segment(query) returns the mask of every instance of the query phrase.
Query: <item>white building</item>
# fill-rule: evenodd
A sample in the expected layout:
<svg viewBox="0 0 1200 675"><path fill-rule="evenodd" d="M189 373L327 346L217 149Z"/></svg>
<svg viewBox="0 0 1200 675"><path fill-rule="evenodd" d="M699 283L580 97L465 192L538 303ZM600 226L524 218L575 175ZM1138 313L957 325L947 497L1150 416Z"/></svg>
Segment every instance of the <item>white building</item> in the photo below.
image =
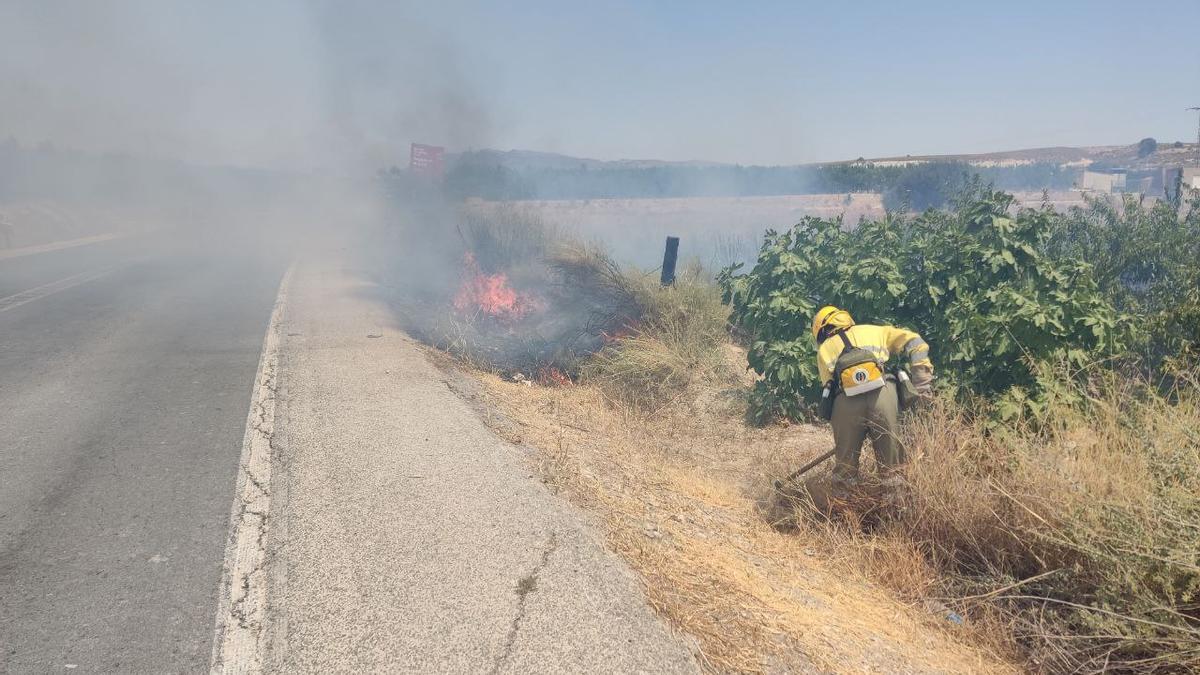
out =
<svg viewBox="0 0 1200 675"><path fill-rule="evenodd" d="M1095 191L1105 193L1123 192L1126 188L1126 172L1120 168L1105 172L1084 170L1079 186L1083 191Z"/></svg>
<svg viewBox="0 0 1200 675"><path fill-rule="evenodd" d="M1200 190L1200 168L1182 168L1182 184L1194 190Z"/></svg>

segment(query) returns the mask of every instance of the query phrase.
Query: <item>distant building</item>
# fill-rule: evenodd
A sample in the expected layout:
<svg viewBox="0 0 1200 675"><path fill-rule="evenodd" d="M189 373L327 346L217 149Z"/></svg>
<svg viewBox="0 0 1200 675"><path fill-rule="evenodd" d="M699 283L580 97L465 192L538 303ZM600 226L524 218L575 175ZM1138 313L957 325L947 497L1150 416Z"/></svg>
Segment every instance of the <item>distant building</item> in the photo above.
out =
<svg viewBox="0 0 1200 675"><path fill-rule="evenodd" d="M1164 197L1167 186L1173 184L1169 175L1169 169L1159 166L1132 170L1128 172L1126 180L1126 191L1135 192L1159 198Z"/></svg>
<svg viewBox="0 0 1200 675"><path fill-rule="evenodd" d="M1101 192L1106 194L1126 191L1127 179L1127 172L1123 169L1112 169L1105 171L1099 171L1085 170L1080 180L1079 188L1085 191L1092 191Z"/></svg>
<svg viewBox="0 0 1200 675"><path fill-rule="evenodd" d="M1182 176L1182 184L1194 190L1200 190L1200 168L1181 168Z"/></svg>
<svg viewBox="0 0 1200 675"><path fill-rule="evenodd" d="M1174 193L1177 188L1185 191L1185 198L1187 191L1200 192L1200 168L1194 167L1179 167L1164 170L1164 184L1167 197L1173 199L1178 197Z"/></svg>

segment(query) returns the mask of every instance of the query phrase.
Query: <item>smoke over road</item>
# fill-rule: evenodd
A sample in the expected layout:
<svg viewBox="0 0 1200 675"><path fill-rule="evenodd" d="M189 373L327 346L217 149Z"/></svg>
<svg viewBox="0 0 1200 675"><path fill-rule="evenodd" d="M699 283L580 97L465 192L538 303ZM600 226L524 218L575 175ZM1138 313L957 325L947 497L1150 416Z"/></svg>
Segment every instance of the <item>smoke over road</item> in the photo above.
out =
<svg viewBox="0 0 1200 675"><path fill-rule="evenodd" d="M455 146L486 143L489 124L485 106L455 54L454 41L435 26L438 16L423 18L394 3L357 3L351 8L333 2L182 3L118 0L114 2L5 3L0 9L0 133L31 144L47 140L61 146L97 152L119 152L211 164L291 170L372 169L394 163L414 138Z"/></svg>
<svg viewBox="0 0 1200 675"><path fill-rule="evenodd" d="M454 23L453 9L414 11L397 3L263 2L168 3L134 0L100 3L67 1L0 4L0 221L10 248L111 231L168 231L191 249L197 243L214 255L250 248L266 255L291 255L299 246L317 254L378 239L399 225L424 231L391 253L387 265L454 259L452 221L424 218L421 208L383 190L374 173L380 168L403 163L413 139L459 148L488 143L492 127L488 107L476 84L485 69L461 59L455 36L445 27Z"/></svg>

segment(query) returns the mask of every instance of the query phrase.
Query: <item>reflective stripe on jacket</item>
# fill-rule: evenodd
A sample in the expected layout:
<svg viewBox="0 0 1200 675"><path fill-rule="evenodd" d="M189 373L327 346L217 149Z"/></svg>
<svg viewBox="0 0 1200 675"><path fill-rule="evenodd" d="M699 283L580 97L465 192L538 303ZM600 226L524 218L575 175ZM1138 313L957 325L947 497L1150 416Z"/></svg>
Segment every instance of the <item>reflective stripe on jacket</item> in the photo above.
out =
<svg viewBox="0 0 1200 675"><path fill-rule="evenodd" d="M871 350L881 362L887 362L891 354L907 354L911 366L926 366L932 369L928 346L918 333L909 330L892 326L857 324L845 330L848 338L854 346ZM817 362L820 378L823 383L830 380L837 360L844 348L842 341L831 337L823 342L818 349Z"/></svg>

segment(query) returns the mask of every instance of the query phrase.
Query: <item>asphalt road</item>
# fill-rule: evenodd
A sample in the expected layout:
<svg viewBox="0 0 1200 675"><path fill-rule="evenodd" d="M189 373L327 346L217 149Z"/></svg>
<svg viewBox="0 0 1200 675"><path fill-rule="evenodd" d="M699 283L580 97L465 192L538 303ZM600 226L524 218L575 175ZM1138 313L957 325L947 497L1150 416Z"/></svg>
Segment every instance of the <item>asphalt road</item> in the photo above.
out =
<svg viewBox="0 0 1200 675"><path fill-rule="evenodd" d="M143 237L0 261L0 672L194 672L208 669L226 531L249 401L266 324L286 261L188 243Z"/></svg>

